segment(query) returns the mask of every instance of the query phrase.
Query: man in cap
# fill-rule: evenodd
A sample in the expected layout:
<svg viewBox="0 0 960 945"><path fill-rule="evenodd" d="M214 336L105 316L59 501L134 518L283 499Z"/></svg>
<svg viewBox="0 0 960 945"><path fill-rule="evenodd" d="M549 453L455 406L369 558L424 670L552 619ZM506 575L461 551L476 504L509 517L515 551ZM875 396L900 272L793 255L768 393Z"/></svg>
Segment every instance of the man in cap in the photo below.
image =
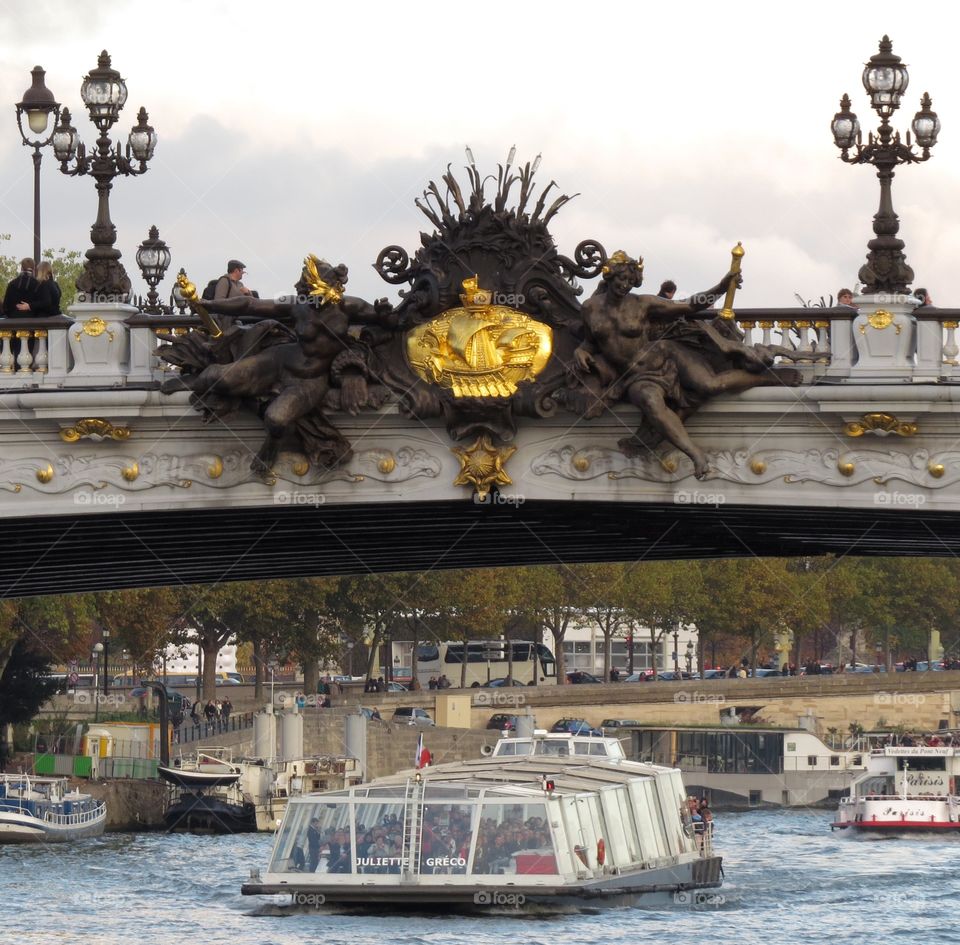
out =
<svg viewBox="0 0 960 945"><path fill-rule="evenodd" d="M214 299L219 300L254 294L240 281L246 270L245 266L240 260L232 259L227 262L227 273L220 277L215 290Z"/></svg>

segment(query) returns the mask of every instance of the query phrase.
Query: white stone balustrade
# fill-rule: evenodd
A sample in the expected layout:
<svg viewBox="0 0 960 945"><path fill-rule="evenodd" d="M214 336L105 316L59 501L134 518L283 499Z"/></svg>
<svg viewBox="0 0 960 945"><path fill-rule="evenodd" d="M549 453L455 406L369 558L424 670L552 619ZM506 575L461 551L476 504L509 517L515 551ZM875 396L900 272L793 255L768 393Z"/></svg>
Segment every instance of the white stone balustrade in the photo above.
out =
<svg viewBox="0 0 960 945"><path fill-rule="evenodd" d="M736 321L748 344L759 343L779 350L776 361L798 365L808 383L820 379L838 383L878 382L942 382L960 378L960 337L960 310L931 308L915 311L916 300L907 296L856 298L859 311L842 307L739 310ZM0 390L31 388L79 388L155 386L176 370L160 358L161 349L199 323L189 315L146 316L130 305L77 304L63 319L9 319L0 324Z"/></svg>

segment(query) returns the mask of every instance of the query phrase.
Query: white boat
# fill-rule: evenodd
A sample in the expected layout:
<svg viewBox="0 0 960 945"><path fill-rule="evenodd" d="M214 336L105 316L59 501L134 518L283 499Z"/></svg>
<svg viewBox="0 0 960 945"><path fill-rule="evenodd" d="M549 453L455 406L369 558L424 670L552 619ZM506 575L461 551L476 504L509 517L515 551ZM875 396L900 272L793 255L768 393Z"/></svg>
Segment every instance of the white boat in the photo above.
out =
<svg viewBox="0 0 960 945"><path fill-rule="evenodd" d="M0 775L0 843L62 842L103 835L106 823L106 803L78 791L70 791L68 778L37 777L22 775Z"/></svg>
<svg viewBox="0 0 960 945"><path fill-rule="evenodd" d="M491 757L407 771L341 790L291 798L264 875L255 872L241 890L247 895L290 894L289 905L265 904L261 910L330 908L341 909L405 907L465 911L551 911L648 902L692 901L697 891L721 885L721 858L713 854L710 834L696 834L679 770L626 760L618 739L567 735L538 735L501 739Z"/></svg>
<svg viewBox="0 0 960 945"><path fill-rule="evenodd" d="M888 746L870 751L865 772L852 783L850 796L842 799L832 829L850 829L857 832L947 831L960 829L960 797L957 792L960 781L960 749L947 746Z"/></svg>

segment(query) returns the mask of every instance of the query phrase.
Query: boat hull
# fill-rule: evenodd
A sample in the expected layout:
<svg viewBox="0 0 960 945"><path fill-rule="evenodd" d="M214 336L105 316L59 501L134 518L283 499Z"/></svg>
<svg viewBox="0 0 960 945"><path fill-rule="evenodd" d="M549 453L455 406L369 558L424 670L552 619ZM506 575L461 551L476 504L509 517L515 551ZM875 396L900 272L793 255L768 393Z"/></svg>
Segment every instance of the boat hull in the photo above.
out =
<svg viewBox="0 0 960 945"><path fill-rule="evenodd" d="M919 821L892 820L888 821L850 822L835 822L831 823L831 829L850 829L854 832L873 832L890 833L913 832L960 830L960 823L947 821Z"/></svg>
<svg viewBox="0 0 960 945"><path fill-rule="evenodd" d="M642 904L716 906L724 900L721 895L701 892L720 887L722 880L721 857L703 857L694 861L606 876L598 879L569 884L543 885L472 883L468 882L435 884L416 882L388 884L343 884L307 882L293 878L285 882L250 882L242 886L243 895L291 895L289 904L266 903L256 911L261 914L321 911L387 911L405 908L421 911L440 911L477 914L574 912Z"/></svg>
<svg viewBox="0 0 960 945"><path fill-rule="evenodd" d="M238 804L230 803L214 795L184 793L166 811L164 819L168 832L183 832L213 834L227 834L253 832L257 832L257 821L255 807L251 804Z"/></svg>
<svg viewBox="0 0 960 945"><path fill-rule="evenodd" d="M0 844L46 843L65 842L99 836L103 834L106 826L106 813L105 809L99 817L76 825L57 825L48 823L27 815L11 813L0 814Z"/></svg>

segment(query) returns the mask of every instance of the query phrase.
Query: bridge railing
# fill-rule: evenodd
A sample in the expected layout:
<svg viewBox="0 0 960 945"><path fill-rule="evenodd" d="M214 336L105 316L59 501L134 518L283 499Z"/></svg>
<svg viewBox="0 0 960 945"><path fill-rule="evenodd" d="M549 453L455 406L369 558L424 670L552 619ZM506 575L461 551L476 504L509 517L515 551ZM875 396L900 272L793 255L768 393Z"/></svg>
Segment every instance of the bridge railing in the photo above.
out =
<svg viewBox="0 0 960 945"><path fill-rule="evenodd" d="M906 297L897 297L889 312L880 304L857 311L848 307L738 309L735 321L749 343L770 346L778 361L799 366L807 382L823 379L840 380L881 376L934 382L960 377L959 309L911 308ZM176 370L161 359L161 350L177 337L201 328L200 320L190 315L147 315L131 305L72 305L69 317L0 319L0 391L73 387L154 387Z"/></svg>

